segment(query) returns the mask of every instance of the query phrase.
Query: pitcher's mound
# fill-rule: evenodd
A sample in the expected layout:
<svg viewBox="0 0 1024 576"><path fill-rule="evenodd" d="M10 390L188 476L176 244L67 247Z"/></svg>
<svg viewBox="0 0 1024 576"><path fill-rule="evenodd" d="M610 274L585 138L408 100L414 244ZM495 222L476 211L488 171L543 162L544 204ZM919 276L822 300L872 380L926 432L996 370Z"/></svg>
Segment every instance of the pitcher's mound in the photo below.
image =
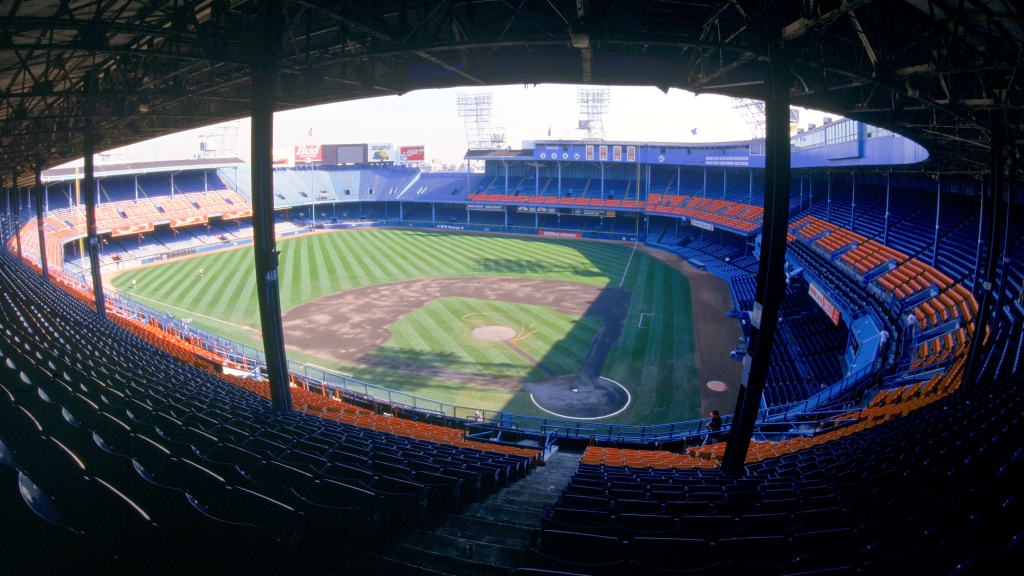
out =
<svg viewBox="0 0 1024 576"><path fill-rule="evenodd" d="M514 329L506 326L496 325L477 327L471 331L471 335L475 338L486 341L492 341L501 342L513 339L517 333Z"/></svg>

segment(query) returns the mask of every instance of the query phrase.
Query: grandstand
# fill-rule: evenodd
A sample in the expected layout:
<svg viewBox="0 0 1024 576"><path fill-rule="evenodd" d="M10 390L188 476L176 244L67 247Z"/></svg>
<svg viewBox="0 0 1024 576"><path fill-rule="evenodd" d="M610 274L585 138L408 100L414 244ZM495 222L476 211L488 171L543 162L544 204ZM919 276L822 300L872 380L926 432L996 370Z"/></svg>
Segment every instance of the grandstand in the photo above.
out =
<svg viewBox="0 0 1024 576"><path fill-rule="evenodd" d="M323 6L239 2L164 18L129 0L120 9L133 19L74 36L70 50L95 50L92 64L63 56L60 33L38 47L48 61L37 75L19 51L25 74L0 71L12 88L0 117L6 128L0 161L14 172L0 218L0 502L6 573L190 571L598 576L674 574L992 574L1021 560L1021 415L1024 411L1024 227L1016 216L1024 191L1015 157L1023 99L1012 80L1022 39L1019 9L1007 3L967 3L954 12L943 5L838 3L807 8L742 1L713 6L642 5L642 48L611 23L636 33L632 7L596 12L587 4L547 3L558 16L523 6L513 17L484 2L451 7L460 17L437 27L428 5L367 7L374 20ZM276 239L374 227L455 232L467 245L484 236L614 242L724 281L733 302L727 316L741 334L730 354L745 366L735 414L670 422L638 422L558 415L535 415L446 403L284 357ZM345 98L454 84L578 78L582 54L584 81L653 82L692 64L690 88L766 98L768 137L733 142L531 141L520 149L466 150L482 171L438 173L376 159L346 161L271 166L273 91L244 97L213 89L231 74L272 85L282 65L281 103L312 103L343 84ZM210 252L251 246L256 256L259 328L262 351L105 287L101 274ZM94 121L109 129L109 144L138 140L143 132L237 115L239 101L253 105L253 165L226 158L93 167ZM136 54L186 46L186 53L159 52L174 83L166 85L146 59L146 100L133 100L130 75L114 77ZM790 100L854 115L789 135L781 132ZM70 80L74 102L32 108L33 97L52 98L51 51ZM11 9L10 26L67 28L63 20L35 14L44 3ZM235 21L261 28L255 57L240 58L228 27ZM86 151L85 168L39 170L30 190L18 173ZM369 42L324 45L327 30L357 29ZM223 35L224 48L191 47L210 27ZM304 21L283 35L267 6ZM642 334L653 341L692 327L664 325ZM455 36L431 40L408 21L424 24ZM438 355L434 371L453 371L456 355ZM282 57L263 43L270 36L293 50ZM711 28L730 35L727 48L709 41ZM980 93L958 66L983 79ZM667 35L662 20L693 36ZM479 29L479 20L502 23L504 30ZM537 280L537 267L522 266L521 277ZM641 335L644 315L625 317ZM550 48L536 32L562 38ZM326 62L338 76L316 77ZM942 39L941 57L928 44Z"/></svg>

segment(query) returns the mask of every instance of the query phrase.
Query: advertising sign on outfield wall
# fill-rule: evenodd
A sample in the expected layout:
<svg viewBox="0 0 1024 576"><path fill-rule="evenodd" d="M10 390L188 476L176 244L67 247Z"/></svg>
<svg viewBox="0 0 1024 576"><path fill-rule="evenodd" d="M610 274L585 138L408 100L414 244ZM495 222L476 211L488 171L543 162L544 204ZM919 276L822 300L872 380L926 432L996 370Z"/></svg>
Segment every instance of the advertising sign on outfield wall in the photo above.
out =
<svg viewBox="0 0 1024 576"><path fill-rule="evenodd" d="M572 215L594 217L605 217L612 218L616 215L615 211L594 209L582 209L578 208L572 210Z"/></svg>
<svg viewBox="0 0 1024 576"><path fill-rule="evenodd" d="M558 207L536 206L517 206L517 212L522 213L531 213L554 214L558 213Z"/></svg>
<svg viewBox="0 0 1024 576"><path fill-rule="evenodd" d="M400 146L399 151L399 157L402 162L421 162L425 161L425 147L422 145L417 145L415 146Z"/></svg>
<svg viewBox="0 0 1024 576"><path fill-rule="evenodd" d="M714 224L710 223L699 220L691 219L690 224L695 227L710 231L714 231Z"/></svg>
<svg viewBox="0 0 1024 576"><path fill-rule="evenodd" d="M323 155L321 145L296 145L294 152L295 163L305 163L322 162Z"/></svg>
<svg viewBox="0 0 1024 576"><path fill-rule="evenodd" d="M556 231L548 230L539 230L537 234L544 237L561 238L582 238L581 233L575 232Z"/></svg>
<svg viewBox="0 0 1024 576"><path fill-rule="evenodd" d="M494 204L467 204L466 207L467 210L480 211L486 211L503 212L506 206Z"/></svg>
<svg viewBox="0 0 1024 576"><path fill-rule="evenodd" d="M834 324L838 326L841 315L839 310L817 285L808 281L808 292L810 296L819 306Z"/></svg>

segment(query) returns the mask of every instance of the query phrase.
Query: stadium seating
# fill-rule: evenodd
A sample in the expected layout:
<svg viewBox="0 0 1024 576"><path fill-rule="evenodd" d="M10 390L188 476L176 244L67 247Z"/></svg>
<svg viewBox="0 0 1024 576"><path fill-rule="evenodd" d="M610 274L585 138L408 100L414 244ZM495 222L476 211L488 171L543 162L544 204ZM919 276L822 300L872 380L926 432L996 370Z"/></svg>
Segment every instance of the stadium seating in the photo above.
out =
<svg viewBox="0 0 1024 576"><path fill-rule="evenodd" d="M5 373L0 398L3 426L0 433L4 509L26 522L15 539L53 536L52 545L83 552L82 560L129 570L153 562L170 566L183 561L182 550L211 559L211 566L256 567L277 557L302 558L331 542L345 550L345 541L360 535L360 546L372 547L375 538L442 514L522 476L532 463L531 457L465 445L454 435L434 441L418 439L429 424L393 424L394 434L373 429L377 417L395 422L397 418L364 413L338 402L337 414L353 414L355 422L300 413L275 412L266 400L195 366L212 366L196 359L197 350L115 314L111 317L130 332L100 320L82 304L6 255L0 256L0 352ZM309 412L324 413L322 401L297 388L297 399ZM25 557L25 566L46 566L46 558ZM77 297L88 300L88 294L78 286ZM25 495L25 503L14 502L19 491Z"/></svg>
<svg viewBox="0 0 1024 576"><path fill-rule="evenodd" d="M726 477L713 467L721 451L717 446L691 449L686 455L590 447L557 504L545 515L534 542L533 565L543 568L592 574L823 574L940 573L956 566L960 573L990 573L998 554L1020 554L1020 505L1015 482L1021 482L1020 448L1010 438L1020 433L1022 396L1019 380L958 390L959 370L951 375L879 394L869 407L856 413L856 422L822 434L775 443L754 443L748 455L747 475L736 478Z"/></svg>

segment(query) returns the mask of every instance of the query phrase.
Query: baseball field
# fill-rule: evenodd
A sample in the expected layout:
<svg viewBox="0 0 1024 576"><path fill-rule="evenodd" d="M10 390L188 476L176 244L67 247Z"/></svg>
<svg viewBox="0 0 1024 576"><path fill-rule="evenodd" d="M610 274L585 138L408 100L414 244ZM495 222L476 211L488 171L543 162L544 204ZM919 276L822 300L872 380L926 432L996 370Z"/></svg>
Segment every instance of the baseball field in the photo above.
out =
<svg viewBox="0 0 1024 576"><path fill-rule="evenodd" d="M376 384L458 405L542 416L551 415L531 396L545 383L561 383L574 378L616 383L628 391L628 407L601 422L656 423L698 417L712 402L703 384L710 379L726 381L732 390L739 382L739 364L727 357L739 329L724 314L731 302L725 282L670 259L626 244L410 229L368 229L310 234L279 242L281 295L288 358L341 371ZM251 345L259 345L259 322L251 248L238 248L152 265L120 273L109 280L113 286L150 307L190 319L196 325Z"/></svg>

